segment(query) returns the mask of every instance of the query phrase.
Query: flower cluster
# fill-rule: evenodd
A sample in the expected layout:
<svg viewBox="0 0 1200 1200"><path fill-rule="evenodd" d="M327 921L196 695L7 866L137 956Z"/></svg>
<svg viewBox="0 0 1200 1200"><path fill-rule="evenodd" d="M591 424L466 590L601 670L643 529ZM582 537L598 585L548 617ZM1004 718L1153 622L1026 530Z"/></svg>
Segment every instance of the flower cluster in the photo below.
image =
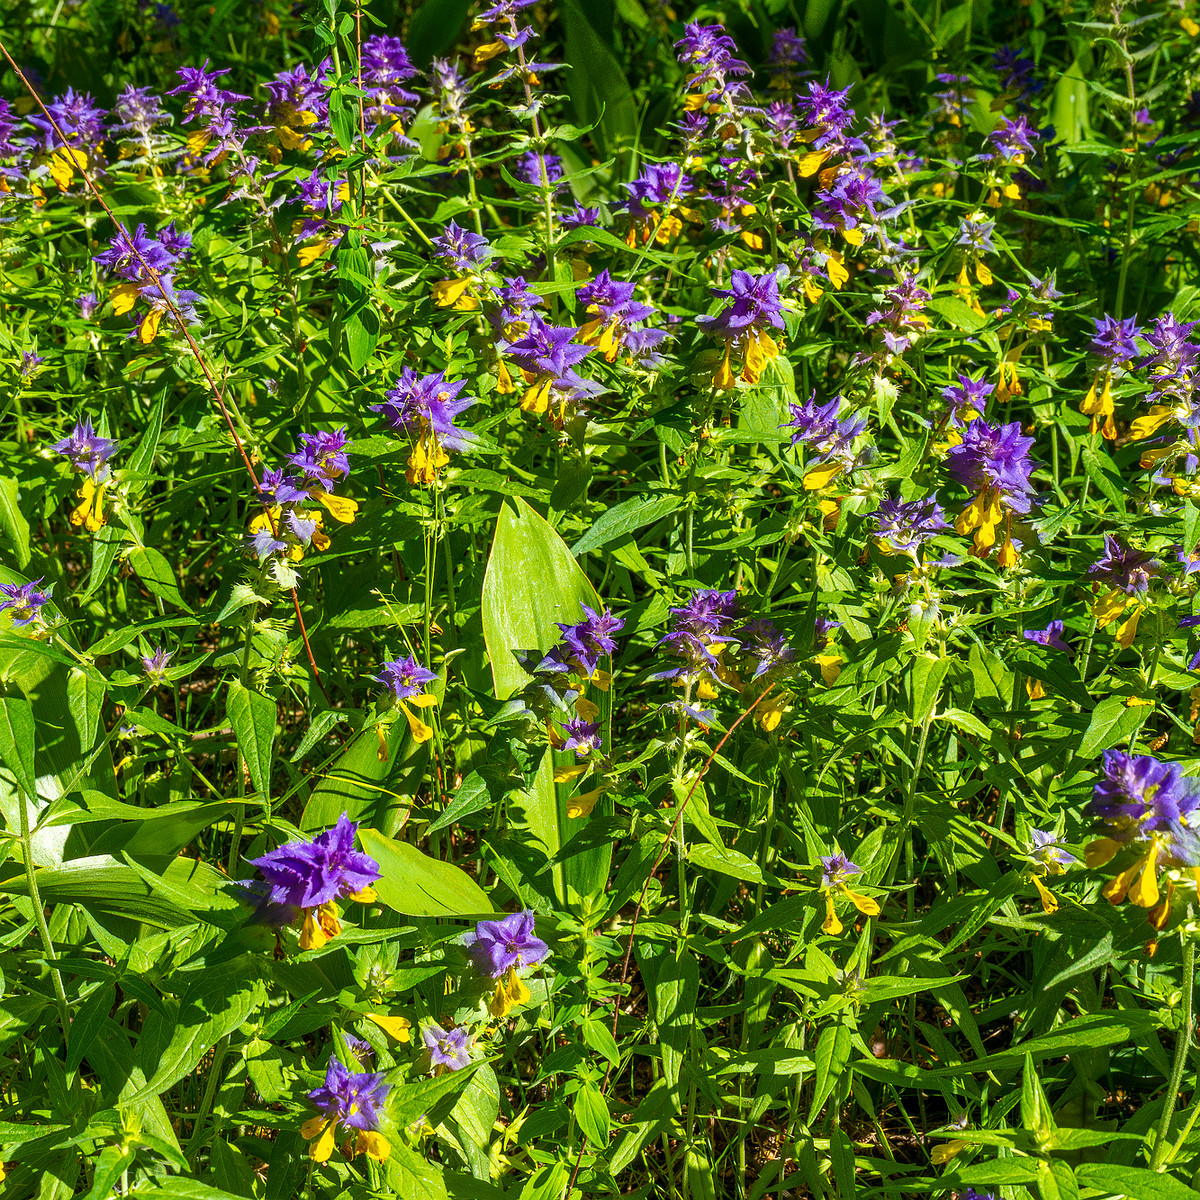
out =
<svg viewBox="0 0 1200 1200"><path fill-rule="evenodd" d="M1184 776L1179 763L1165 763L1151 756L1135 756L1111 749L1103 755L1102 776L1095 785L1088 811L1102 822L1105 835L1085 848L1086 864L1093 869L1106 864L1128 847L1134 852L1133 861L1121 869L1104 887L1103 896L1115 905L1128 897L1135 905L1147 909L1149 923L1161 931L1168 919L1176 886L1182 881L1200 886L1200 789L1194 780ZM1160 869L1166 871L1166 890L1160 886Z"/></svg>
<svg viewBox="0 0 1200 1200"><path fill-rule="evenodd" d="M120 447L120 442L97 435L89 417L76 424L70 435L53 444L51 449L65 457L85 477L76 495L80 502L70 514L70 521L73 526L82 526L89 532L95 533L107 520L104 511L104 498L111 481L111 472L107 462Z"/></svg>
<svg viewBox="0 0 1200 1200"><path fill-rule="evenodd" d="M340 912L336 901L347 898L363 903L373 903L376 895L371 885L380 878L379 865L366 854L354 849L354 841L358 826L343 813L335 826L311 839L289 842L250 862L261 871L270 889L267 898L270 904L281 907L303 921L299 941L300 949L319 949L341 932Z"/></svg>
<svg viewBox="0 0 1200 1200"><path fill-rule="evenodd" d="M348 455L350 444L343 429L299 435L299 450L285 457L295 473L287 473L285 468L265 471L258 490L263 510L250 521L250 544L259 562L269 562L272 573L281 587L294 587L297 578L290 564L301 561L308 547L320 551L328 548L330 540L324 529L324 511L341 523L353 522L359 505L351 499L333 494L331 489L351 473Z"/></svg>

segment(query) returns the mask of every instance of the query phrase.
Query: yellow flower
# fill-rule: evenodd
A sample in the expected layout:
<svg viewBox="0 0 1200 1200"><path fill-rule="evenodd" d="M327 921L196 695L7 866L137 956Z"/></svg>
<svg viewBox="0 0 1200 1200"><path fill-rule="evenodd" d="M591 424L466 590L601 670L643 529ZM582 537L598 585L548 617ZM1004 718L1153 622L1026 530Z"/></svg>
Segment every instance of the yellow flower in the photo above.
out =
<svg viewBox="0 0 1200 1200"><path fill-rule="evenodd" d="M407 1043L411 1041L411 1024L406 1018L373 1013L366 1013L365 1018L378 1026L397 1042Z"/></svg>

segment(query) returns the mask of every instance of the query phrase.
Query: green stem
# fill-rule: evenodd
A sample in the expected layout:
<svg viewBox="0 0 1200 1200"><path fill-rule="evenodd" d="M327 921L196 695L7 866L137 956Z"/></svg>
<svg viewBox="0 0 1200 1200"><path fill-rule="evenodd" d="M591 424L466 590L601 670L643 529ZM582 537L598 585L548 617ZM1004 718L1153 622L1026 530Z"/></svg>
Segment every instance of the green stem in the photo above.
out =
<svg viewBox="0 0 1200 1200"><path fill-rule="evenodd" d="M1185 932L1183 938L1183 1013L1176 1044L1175 1055L1164 1101L1163 1112L1156 1131L1150 1166L1153 1171L1162 1171L1168 1160L1168 1136L1191 1043L1193 1016L1193 996L1196 950L1196 937Z"/></svg>
<svg viewBox="0 0 1200 1200"><path fill-rule="evenodd" d="M229 1044L229 1036L225 1035L218 1043L214 1051L214 1056L207 1078L205 1092L194 1120L192 1134L186 1149L186 1157L195 1167L195 1156L200 1149L204 1123L211 1108L219 1081L221 1071Z"/></svg>
<svg viewBox="0 0 1200 1200"><path fill-rule="evenodd" d="M32 837L28 808L30 800L21 789L17 789L17 799L20 815L20 832L25 873L35 920L48 958L53 962L57 956L48 927L36 877L36 870L33 859ZM70 1026L70 1011L61 975L56 966L49 967L56 997L64 1040L68 1039Z"/></svg>

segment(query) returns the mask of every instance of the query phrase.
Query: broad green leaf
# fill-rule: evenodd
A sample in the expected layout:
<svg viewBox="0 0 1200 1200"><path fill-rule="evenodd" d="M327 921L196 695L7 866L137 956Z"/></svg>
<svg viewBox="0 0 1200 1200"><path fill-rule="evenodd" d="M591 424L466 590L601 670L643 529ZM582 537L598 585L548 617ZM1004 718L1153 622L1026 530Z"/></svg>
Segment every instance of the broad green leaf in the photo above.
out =
<svg viewBox="0 0 1200 1200"><path fill-rule="evenodd" d="M1077 753L1084 760L1091 759L1101 751L1113 747L1136 731L1145 719L1145 711L1140 707L1127 705L1125 696L1114 695L1106 697L1098 703L1093 711L1089 725L1080 742Z"/></svg>
<svg viewBox="0 0 1200 1200"><path fill-rule="evenodd" d="M688 848L688 862L695 867L710 869L731 877L749 882L759 883L763 882L763 874L757 863L735 849L723 849L707 843L696 843Z"/></svg>
<svg viewBox="0 0 1200 1200"><path fill-rule="evenodd" d="M191 611L181 596L175 574L165 556L153 548L138 546L129 551L128 559L135 572L151 593L167 600L186 611Z"/></svg>
<svg viewBox="0 0 1200 1200"><path fill-rule="evenodd" d="M840 1022L821 1030L815 1050L815 1086L809 1109L808 1123L812 1125L846 1069L851 1055L852 1045L850 1030Z"/></svg>
<svg viewBox="0 0 1200 1200"><path fill-rule="evenodd" d="M611 1120L608 1106L602 1093L594 1084L585 1082L581 1085L576 1093L573 1112L581 1128L597 1151L603 1150L607 1146L610 1132Z"/></svg>
<svg viewBox="0 0 1200 1200"><path fill-rule="evenodd" d="M467 873L452 864L427 856L408 844L391 839L370 828L361 827L358 834L363 848L379 865L382 878L374 885L379 898L397 912L410 916L431 917L477 916L492 913L493 907L487 896Z"/></svg>
<svg viewBox="0 0 1200 1200"><path fill-rule="evenodd" d="M37 793L35 761L36 753L36 726L30 701L20 697L0 696L0 761L11 771L26 801L36 801Z"/></svg>
<svg viewBox="0 0 1200 1200"><path fill-rule="evenodd" d="M272 698L247 688L236 679L229 684L227 700L227 713L253 784L263 801L269 805L274 736L277 717L276 703Z"/></svg>
<svg viewBox="0 0 1200 1200"><path fill-rule="evenodd" d="M638 529L654 523L673 512L680 506L681 497L677 494L646 497L636 497L606 510L592 526L571 548L571 553L577 557L587 552L596 550Z"/></svg>
<svg viewBox="0 0 1200 1200"><path fill-rule="evenodd" d="M19 487L17 480L10 477L0 477L0 530L5 534L12 549L13 559L18 570L24 571L31 559L30 540L30 526L20 509L18 501Z"/></svg>
<svg viewBox="0 0 1200 1200"><path fill-rule="evenodd" d="M522 498L501 507L483 584L482 605L483 628L497 697L504 700L523 688L530 678L514 657L514 651L533 651L544 655L560 638L557 623L575 623L582 618L581 604L599 608L600 599L563 540Z"/></svg>
<svg viewBox="0 0 1200 1200"><path fill-rule="evenodd" d="M240 1027L265 998L266 992L261 976L262 966L254 955L246 954L222 964L219 969L204 969L194 972L181 999L178 1011L166 1048L154 1062L141 1062L144 1071L151 1075L145 1087L130 1100L135 1101L149 1095L160 1095L194 1069L201 1059L223 1037Z"/></svg>

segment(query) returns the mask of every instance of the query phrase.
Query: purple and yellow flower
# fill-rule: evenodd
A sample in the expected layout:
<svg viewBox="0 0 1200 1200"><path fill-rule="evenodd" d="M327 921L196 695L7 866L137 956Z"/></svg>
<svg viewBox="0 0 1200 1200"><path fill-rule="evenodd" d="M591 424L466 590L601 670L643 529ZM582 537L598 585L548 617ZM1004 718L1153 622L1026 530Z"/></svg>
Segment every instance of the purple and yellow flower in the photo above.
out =
<svg viewBox="0 0 1200 1200"><path fill-rule="evenodd" d="M1029 843L1026 851L1031 864L1028 875L1038 893L1044 912L1048 915L1055 913L1059 906L1058 899L1044 884L1041 877L1046 874L1055 875L1064 873L1067 867L1080 861L1063 847L1060 835L1051 830L1031 830Z"/></svg>
<svg viewBox="0 0 1200 1200"><path fill-rule="evenodd" d="M974 531L974 553L985 558L997 541L997 527L1004 521L1005 537L996 561L1003 567L1014 565L1017 555L1011 532L1012 513L1027 514L1031 510L1034 490L1030 477L1035 465L1028 453L1034 440L1021 435L1019 422L994 426L982 418L970 422L963 431L961 444L950 449L947 462L950 473L976 495L957 518L955 529L961 536Z"/></svg>
<svg viewBox="0 0 1200 1200"><path fill-rule="evenodd" d="M273 904L293 906L303 914L303 923L299 943L301 950L319 949L341 931L340 914L336 900L346 898L365 903L373 902L376 896L372 885L380 876L379 865L368 855L354 849L354 841L358 826L343 813L336 825L311 839L287 843L250 862L260 870L271 887L269 899Z"/></svg>
<svg viewBox="0 0 1200 1200"><path fill-rule="evenodd" d="M305 1122L301 1130L302 1137L311 1142L308 1155L316 1162L327 1162L332 1155L337 1142L337 1127L341 1125L353 1135L343 1147L349 1158L363 1152L380 1163L385 1161L390 1153L390 1144L380 1132L381 1110L391 1090L382 1073L352 1072L334 1056L327 1063L325 1082L307 1094L321 1113Z"/></svg>
<svg viewBox="0 0 1200 1200"><path fill-rule="evenodd" d="M475 311L481 306L477 293L480 272L491 254L491 248L486 238L463 229L451 220L445 232L432 240L434 250L444 266L450 270L451 276L434 284L432 295L435 304L440 307L450 307L462 311Z"/></svg>
<svg viewBox="0 0 1200 1200"><path fill-rule="evenodd" d="M846 881L862 873L862 869L840 852L830 856L821 856L822 875L819 887L825 898L826 915L822 925L823 932L838 936L845 928L837 914L834 902L835 895L850 901L859 912L867 916L877 916L881 910L877 901L848 887Z"/></svg>
<svg viewBox="0 0 1200 1200"><path fill-rule="evenodd" d="M371 406L372 410L382 412L395 430L407 433L413 440L413 448L408 460L406 478L409 483L431 485L436 482L440 472L450 461L448 451L464 452L479 443L478 436L455 426L455 420L478 401L474 396L460 397L467 380L448 381L442 371L421 376L406 366L394 386L385 395L385 403Z"/></svg>
<svg viewBox="0 0 1200 1200"><path fill-rule="evenodd" d="M432 1020L421 1023L421 1034L431 1072L436 1075L459 1070L470 1065L472 1040L467 1029L460 1027L447 1030Z"/></svg>
<svg viewBox="0 0 1200 1200"><path fill-rule="evenodd" d="M10 612L12 627L19 627L42 623L45 619L41 611L45 604L50 601L53 584L43 590L38 589L43 580L40 578L23 584L0 584L0 612Z"/></svg>
<svg viewBox="0 0 1200 1200"><path fill-rule="evenodd" d="M819 490L843 474L853 470L859 463L859 457L854 450L854 443L866 429L867 419L851 414L839 420L842 397L837 395L823 405L817 404L814 391L807 402L788 405L792 419L781 428L792 430L791 444L805 446L816 454L806 461L803 483L805 490Z"/></svg>
<svg viewBox="0 0 1200 1200"><path fill-rule="evenodd" d="M31 115L28 120L40 139L37 158L44 161L51 177L60 190L65 191L72 183L76 174L85 171L103 143L103 119L106 111L98 107L90 95L76 92L69 86L65 93L47 105L49 116ZM34 184L34 195L41 201L41 188ZM55 126L63 135L61 140Z"/></svg>
<svg viewBox="0 0 1200 1200"><path fill-rule="evenodd" d="M1100 432L1107 440L1115 440L1117 433L1111 383L1114 373L1138 356L1138 350L1135 340L1142 332L1134 317L1123 320L1105 315L1095 321L1095 334L1091 341L1090 349L1099 361L1097 371L1089 392L1080 406L1080 411L1091 418L1090 433Z"/></svg>
<svg viewBox="0 0 1200 1200"><path fill-rule="evenodd" d="M89 417L76 424L70 435L53 444L51 449L67 458L75 469L86 476L76 495L81 501L69 515L72 526L82 526L90 532L96 532L107 520L103 510L103 500L112 476L107 462L120 446L120 442L100 436L95 431Z"/></svg>
<svg viewBox="0 0 1200 1200"><path fill-rule="evenodd" d="M529 909L509 915L498 921L482 921L477 924L475 931L466 935L462 941L478 971L498 982L489 1004L489 1010L497 1017L504 1016L513 1005L526 1003L531 995L517 974L520 969L540 963L550 953L547 944L536 936L534 913Z"/></svg>
<svg viewBox="0 0 1200 1200"><path fill-rule="evenodd" d="M757 383L767 363L779 355L781 349L768 330L785 328L779 287L780 277L777 270L758 276L740 269L733 269L730 289L711 289L714 296L727 298L730 302L715 315L697 317L696 322L706 335L725 342L725 350L712 379L713 387L724 390L734 387L736 380L731 367L731 355L735 353L744 361L740 378L749 383Z"/></svg>
<svg viewBox="0 0 1200 1200"><path fill-rule="evenodd" d="M595 350L595 346L579 344L575 339L581 331L578 327L552 325L535 312L530 312L527 329L523 336L500 342L498 348L501 354L516 363L522 372L526 387L520 406L523 411L548 415L555 428L562 429L569 420L583 412L582 402L603 392L603 386L580 375L575 368Z"/></svg>
<svg viewBox="0 0 1200 1200"><path fill-rule="evenodd" d="M1200 857L1197 853L1196 823L1200 808L1200 793L1195 780L1185 777L1178 763L1165 763L1151 756L1135 756L1114 749L1104 752L1101 777L1094 786L1089 812L1104 822L1108 835L1086 846L1085 861L1090 869L1109 863L1126 845L1135 847L1136 859L1111 879L1101 892L1114 905L1127 897L1137 906L1149 909L1148 922L1159 931L1168 920L1177 871L1184 868L1192 872L1195 883L1200 884ZM1167 870L1167 889L1164 897L1159 882L1160 867Z"/></svg>
<svg viewBox="0 0 1200 1200"><path fill-rule="evenodd" d="M175 287L175 272L191 255L190 235L177 231L172 221L156 237L149 235L144 224L139 225L133 234L121 227L107 249L93 259L120 280L108 294L115 315L130 313L140 299L147 304L146 311L136 313L137 326L133 334L142 344L149 344L157 335L162 317L173 309L186 325L198 323L196 304L201 298L197 292Z"/></svg>
<svg viewBox="0 0 1200 1200"><path fill-rule="evenodd" d="M606 268L578 290L577 297L589 318L581 328L580 337L585 344L594 345L610 363L615 362L623 348L644 355L667 336L664 331L643 329L644 323L657 312L654 307L632 299L637 284L613 279Z"/></svg>
<svg viewBox="0 0 1200 1200"><path fill-rule="evenodd" d="M437 703L436 697L424 691L425 685L436 680L437 674L420 666L413 656L384 663L380 675L373 678L389 688L406 718L413 738L421 744L433 738L434 730L412 712L410 706L422 709L429 708Z"/></svg>
<svg viewBox="0 0 1200 1200"><path fill-rule="evenodd" d="M1150 553L1130 547L1114 535L1104 534L1104 553L1087 570L1088 578L1109 588L1093 602L1093 613L1102 628L1125 613L1132 601L1133 613L1126 617L1116 631L1117 641L1126 649L1133 643L1143 606L1139 601L1148 591L1151 579L1160 574L1164 565Z"/></svg>
<svg viewBox="0 0 1200 1200"><path fill-rule="evenodd" d="M917 559L922 546L943 531L951 528L935 495L907 502L894 497L882 500L874 515L877 542L884 552L890 554L906 553Z"/></svg>
<svg viewBox="0 0 1200 1200"><path fill-rule="evenodd" d="M358 509L357 502L347 497L335 495L328 489L349 474L349 444L344 429L300 435L298 450L285 458L297 471L296 476L284 474L282 469L265 471L258 492L265 509L251 519L249 527L251 544L260 561L275 555L276 577L283 586L294 587L293 576L282 559L300 562L309 546L323 552L331 543L324 530L324 513L307 505L314 500L341 524L353 523Z"/></svg>

